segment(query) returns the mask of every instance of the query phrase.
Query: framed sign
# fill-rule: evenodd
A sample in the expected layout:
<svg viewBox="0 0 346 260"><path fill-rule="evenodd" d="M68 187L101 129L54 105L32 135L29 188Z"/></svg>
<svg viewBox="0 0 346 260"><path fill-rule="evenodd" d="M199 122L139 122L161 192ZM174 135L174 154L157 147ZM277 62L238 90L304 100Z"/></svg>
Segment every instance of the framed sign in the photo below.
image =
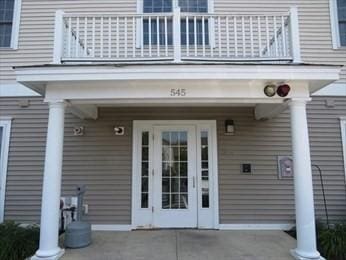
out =
<svg viewBox="0 0 346 260"><path fill-rule="evenodd" d="M278 174L279 179L288 179L293 178L294 173L293 170L293 160L291 156L278 156Z"/></svg>

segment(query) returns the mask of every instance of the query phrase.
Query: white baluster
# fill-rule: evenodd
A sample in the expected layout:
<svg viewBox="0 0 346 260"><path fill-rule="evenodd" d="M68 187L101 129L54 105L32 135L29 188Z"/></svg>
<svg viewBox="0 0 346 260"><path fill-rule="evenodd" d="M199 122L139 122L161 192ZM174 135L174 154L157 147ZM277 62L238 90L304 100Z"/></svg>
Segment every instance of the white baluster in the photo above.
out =
<svg viewBox="0 0 346 260"><path fill-rule="evenodd" d="M151 16L149 16L148 19L149 19L148 21L149 31L148 29L149 35L149 57L152 57L152 43L151 39L152 41L152 37L151 22Z"/></svg>
<svg viewBox="0 0 346 260"><path fill-rule="evenodd" d="M203 15L202 17L202 48L203 56L204 58L206 53L205 50L205 19ZM211 49L212 51L212 48Z"/></svg>
<svg viewBox="0 0 346 260"><path fill-rule="evenodd" d="M195 57L197 57L197 18L198 17L194 16L194 43Z"/></svg>
<svg viewBox="0 0 346 260"><path fill-rule="evenodd" d="M221 47L222 49L221 40L221 18L219 15L218 20L218 41L219 45L218 43L219 51L219 57L223 56L222 55L222 51Z"/></svg>
<svg viewBox="0 0 346 260"><path fill-rule="evenodd" d="M167 58L168 55L168 29L167 20L167 16L165 16L164 19L164 28L165 44L165 54Z"/></svg>
<svg viewBox="0 0 346 260"><path fill-rule="evenodd" d="M103 33L104 29L103 22L104 24L103 17L99 18L101 19L100 22L100 57L103 58Z"/></svg>
<svg viewBox="0 0 346 260"><path fill-rule="evenodd" d="M286 57L287 55L287 51L286 47L287 49L286 42L286 34L285 23L284 16L281 16L281 26L282 38L282 42L283 56Z"/></svg>
<svg viewBox="0 0 346 260"><path fill-rule="evenodd" d="M186 55L189 56L189 19L187 15L186 18Z"/></svg>
<svg viewBox="0 0 346 260"><path fill-rule="evenodd" d="M79 37L80 23L79 19L81 18L77 17L76 20L76 34L75 38L76 36L75 41L75 56L78 57L79 57L80 53L79 44Z"/></svg>
<svg viewBox="0 0 346 260"><path fill-rule="evenodd" d="M124 19L124 43L125 52L124 54L126 59L128 56L128 31L127 16L125 16Z"/></svg>
<svg viewBox="0 0 346 260"><path fill-rule="evenodd" d="M235 15L234 18L234 41L235 47L234 45L235 51L235 57L238 57L238 44L237 35L238 34L237 30L238 32L237 27L237 19Z"/></svg>
<svg viewBox="0 0 346 260"><path fill-rule="evenodd" d="M242 47L243 57L247 56L246 55L246 44L245 29L245 17L243 16L241 17L242 29Z"/></svg>
<svg viewBox="0 0 346 260"><path fill-rule="evenodd" d="M94 16L92 19L92 54L94 58L95 56L95 21L96 23L95 19L96 20Z"/></svg>
<svg viewBox="0 0 346 260"><path fill-rule="evenodd" d="M262 35L261 29L262 31L261 26L261 17L259 16L257 16L257 20L258 32L258 37L259 53L259 57L262 57L262 37L261 33Z"/></svg>
<svg viewBox="0 0 346 260"><path fill-rule="evenodd" d="M160 57L160 31L159 24L160 26L159 22L160 22L159 16L156 17L156 21L157 25L156 23L157 38L157 57Z"/></svg>
<svg viewBox="0 0 346 260"><path fill-rule="evenodd" d="M87 17L85 17L84 20L84 57L87 57Z"/></svg>
<svg viewBox="0 0 346 260"><path fill-rule="evenodd" d="M119 22L120 24L119 16L117 16L116 23L116 57L119 58L120 54L120 31Z"/></svg>
<svg viewBox="0 0 346 260"><path fill-rule="evenodd" d="M230 38L229 31L229 16L226 16L226 43L227 53L227 57L231 56L230 55L230 41L229 36Z"/></svg>
<svg viewBox="0 0 346 260"><path fill-rule="evenodd" d="M136 54L136 19L134 16L132 19L132 57L135 58Z"/></svg>
<svg viewBox="0 0 346 260"><path fill-rule="evenodd" d="M112 20L111 22L111 17L108 17L108 58L111 58L111 26Z"/></svg>
<svg viewBox="0 0 346 260"><path fill-rule="evenodd" d="M269 27L268 16L265 16L266 33L266 43L267 53L267 57L270 56L270 44L269 31Z"/></svg>
<svg viewBox="0 0 346 260"><path fill-rule="evenodd" d="M250 25L250 40L251 54L252 59L254 56L254 46L253 31L253 19L251 15L249 19Z"/></svg>
<svg viewBox="0 0 346 260"><path fill-rule="evenodd" d="M275 53L275 57L278 57L278 46L277 31L277 27L276 16L273 16L274 30L274 39Z"/></svg>
<svg viewBox="0 0 346 260"><path fill-rule="evenodd" d="M68 57L71 57L72 41L71 43L72 31L72 19L70 16L68 19L68 34L67 43Z"/></svg>

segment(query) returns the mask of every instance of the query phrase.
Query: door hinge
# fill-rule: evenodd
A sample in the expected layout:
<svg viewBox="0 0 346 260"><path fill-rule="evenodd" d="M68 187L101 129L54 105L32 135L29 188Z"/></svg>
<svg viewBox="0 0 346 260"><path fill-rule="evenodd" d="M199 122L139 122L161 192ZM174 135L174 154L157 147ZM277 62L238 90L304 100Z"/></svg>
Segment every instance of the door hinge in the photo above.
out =
<svg viewBox="0 0 346 260"><path fill-rule="evenodd" d="M154 177L154 169L152 169L152 174Z"/></svg>
<svg viewBox="0 0 346 260"><path fill-rule="evenodd" d="M154 142L155 137L154 133L153 135L152 133L152 139Z"/></svg>
<svg viewBox="0 0 346 260"><path fill-rule="evenodd" d="M152 205L152 214L154 211L154 207Z"/></svg>

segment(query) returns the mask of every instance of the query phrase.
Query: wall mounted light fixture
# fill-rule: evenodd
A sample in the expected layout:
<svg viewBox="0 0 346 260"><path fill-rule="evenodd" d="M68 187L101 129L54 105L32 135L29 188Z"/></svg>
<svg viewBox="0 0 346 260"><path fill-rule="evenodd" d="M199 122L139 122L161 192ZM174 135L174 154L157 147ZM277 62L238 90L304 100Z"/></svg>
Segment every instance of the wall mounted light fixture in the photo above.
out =
<svg viewBox="0 0 346 260"><path fill-rule="evenodd" d="M234 135L235 130L234 127L234 121L232 120L225 120L225 135Z"/></svg>

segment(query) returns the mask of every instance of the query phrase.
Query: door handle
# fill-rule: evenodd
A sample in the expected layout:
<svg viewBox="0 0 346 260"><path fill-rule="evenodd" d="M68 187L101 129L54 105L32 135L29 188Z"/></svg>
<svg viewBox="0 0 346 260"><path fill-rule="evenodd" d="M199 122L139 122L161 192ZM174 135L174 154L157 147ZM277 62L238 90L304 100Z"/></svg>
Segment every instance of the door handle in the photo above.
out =
<svg viewBox="0 0 346 260"><path fill-rule="evenodd" d="M195 176L193 176L193 188L195 188Z"/></svg>

